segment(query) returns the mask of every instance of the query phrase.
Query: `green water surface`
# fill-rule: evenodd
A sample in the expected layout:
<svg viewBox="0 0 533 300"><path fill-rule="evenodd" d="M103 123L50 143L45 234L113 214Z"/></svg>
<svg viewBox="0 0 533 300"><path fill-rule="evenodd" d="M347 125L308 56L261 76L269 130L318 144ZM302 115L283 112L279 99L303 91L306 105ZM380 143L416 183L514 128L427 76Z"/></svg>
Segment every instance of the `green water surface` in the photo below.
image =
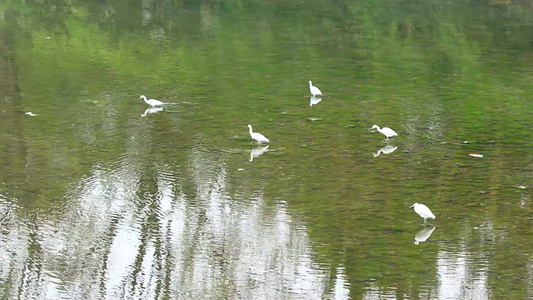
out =
<svg viewBox="0 0 533 300"><path fill-rule="evenodd" d="M533 100L533 10L530 2L481 1L351 0L237 0L189 1L169 0L69 0L24 1L4 0L0 7L0 298L7 299L524 299L533 298ZM427 204L437 217L426 224L409 206L416 202ZM387 142L380 133L368 130L375 124L393 128L399 136ZM257 145L249 138L247 124L270 139L270 145ZM161 111L151 110L138 96L143 95L169 103ZM309 80L324 92L321 99L310 99Z"/></svg>

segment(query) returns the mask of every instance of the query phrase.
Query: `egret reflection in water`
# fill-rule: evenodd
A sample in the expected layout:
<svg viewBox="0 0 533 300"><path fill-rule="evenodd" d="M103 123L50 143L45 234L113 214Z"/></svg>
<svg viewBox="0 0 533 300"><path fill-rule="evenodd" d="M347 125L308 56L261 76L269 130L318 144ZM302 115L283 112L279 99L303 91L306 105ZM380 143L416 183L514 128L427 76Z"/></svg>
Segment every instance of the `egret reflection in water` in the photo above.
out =
<svg viewBox="0 0 533 300"><path fill-rule="evenodd" d="M313 94L310 98L310 106L316 105L321 102L322 99L318 97L315 97Z"/></svg>
<svg viewBox="0 0 533 300"><path fill-rule="evenodd" d="M266 152L269 147L268 145L266 146L260 146L252 149L250 153L250 162L253 162L253 159L260 156L265 152Z"/></svg>
<svg viewBox="0 0 533 300"><path fill-rule="evenodd" d="M395 151L398 147L396 146L386 145L380 149L375 153L373 155L374 157L378 157L381 153L387 154L387 155Z"/></svg>
<svg viewBox="0 0 533 300"><path fill-rule="evenodd" d="M148 115L149 114L153 114L164 110L164 107L162 106L157 106L153 107L147 108L143 114L141 114L141 117L144 117Z"/></svg>
<svg viewBox="0 0 533 300"><path fill-rule="evenodd" d="M418 245L421 242L425 242L432 234L436 227L435 226L431 228L429 227L424 228L417 232L417 233L414 238L414 244Z"/></svg>

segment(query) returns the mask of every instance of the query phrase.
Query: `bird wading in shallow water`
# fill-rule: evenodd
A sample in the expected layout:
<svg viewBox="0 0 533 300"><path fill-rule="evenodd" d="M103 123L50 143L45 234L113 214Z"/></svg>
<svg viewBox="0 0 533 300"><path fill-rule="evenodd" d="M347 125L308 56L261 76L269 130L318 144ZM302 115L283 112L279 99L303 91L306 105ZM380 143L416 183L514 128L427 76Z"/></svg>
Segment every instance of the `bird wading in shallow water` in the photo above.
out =
<svg viewBox="0 0 533 300"><path fill-rule="evenodd" d="M309 81L309 86L311 94L316 97L318 96L318 97L322 96L322 94L320 90L315 86L313 86L311 81Z"/></svg>
<svg viewBox="0 0 533 300"><path fill-rule="evenodd" d="M414 208L414 210L418 215L424 219L424 224L426 224L426 219L435 219L435 216L427 206L423 204L417 203L415 203L408 208Z"/></svg>
<svg viewBox="0 0 533 300"><path fill-rule="evenodd" d="M249 124L247 125L249 129L249 133L252 139L257 141L260 144L264 143L262 142L268 143L270 142L268 138L267 138L263 135L261 133L253 132L252 130L252 126Z"/></svg>
<svg viewBox="0 0 533 300"><path fill-rule="evenodd" d="M369 130L378 129L376 130L386 136L387 140L391 137L397 136L398 135L395 131L390 128L386 127L381 128L377 125L373 125L371 129Z"/></svg>
<svg viewBox="0 0 533 300"><path fill-rule="evenodd" d="M164 103L158 100L152 99L147 99L146 96L142 95L141 94L140 99L142 99L149 105L153 107L157 106L161 106L165 104Z"/></svg>

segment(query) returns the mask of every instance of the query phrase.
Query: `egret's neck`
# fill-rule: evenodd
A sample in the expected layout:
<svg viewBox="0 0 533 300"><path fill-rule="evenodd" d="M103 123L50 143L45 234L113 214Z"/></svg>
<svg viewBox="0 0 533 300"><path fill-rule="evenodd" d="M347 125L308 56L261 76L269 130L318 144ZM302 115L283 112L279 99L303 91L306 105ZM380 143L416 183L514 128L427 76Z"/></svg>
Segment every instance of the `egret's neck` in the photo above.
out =
<svg viewBox="0 0 533 300"><path fill-rule="evenodd" d="M144 96L141 97L143 98L144 102L148 103L147 98Z"/></svg>
<svg viewBox="0 0 533 300"><path fill-rule="evenodd" d="M249 127L249 132L251 136L253 134L252 127Z"/></svg>
<svg viewBox="0 0 533 300"><path fill-rule="evenodd" d="M382 133L382 130L378 125L376 130L381 133Z"/></svg>

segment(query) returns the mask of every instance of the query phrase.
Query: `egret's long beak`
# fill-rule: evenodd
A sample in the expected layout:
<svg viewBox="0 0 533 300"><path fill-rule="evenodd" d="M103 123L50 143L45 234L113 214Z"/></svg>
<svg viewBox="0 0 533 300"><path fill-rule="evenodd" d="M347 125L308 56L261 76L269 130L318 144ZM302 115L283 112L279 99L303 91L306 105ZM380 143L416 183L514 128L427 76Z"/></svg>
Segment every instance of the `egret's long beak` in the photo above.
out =
<svg viewBox="0 0 533 300"><path fill-rule="evenodd" d="M414 204L409 207L409 208L413 208L414 206Z"/></svg>

